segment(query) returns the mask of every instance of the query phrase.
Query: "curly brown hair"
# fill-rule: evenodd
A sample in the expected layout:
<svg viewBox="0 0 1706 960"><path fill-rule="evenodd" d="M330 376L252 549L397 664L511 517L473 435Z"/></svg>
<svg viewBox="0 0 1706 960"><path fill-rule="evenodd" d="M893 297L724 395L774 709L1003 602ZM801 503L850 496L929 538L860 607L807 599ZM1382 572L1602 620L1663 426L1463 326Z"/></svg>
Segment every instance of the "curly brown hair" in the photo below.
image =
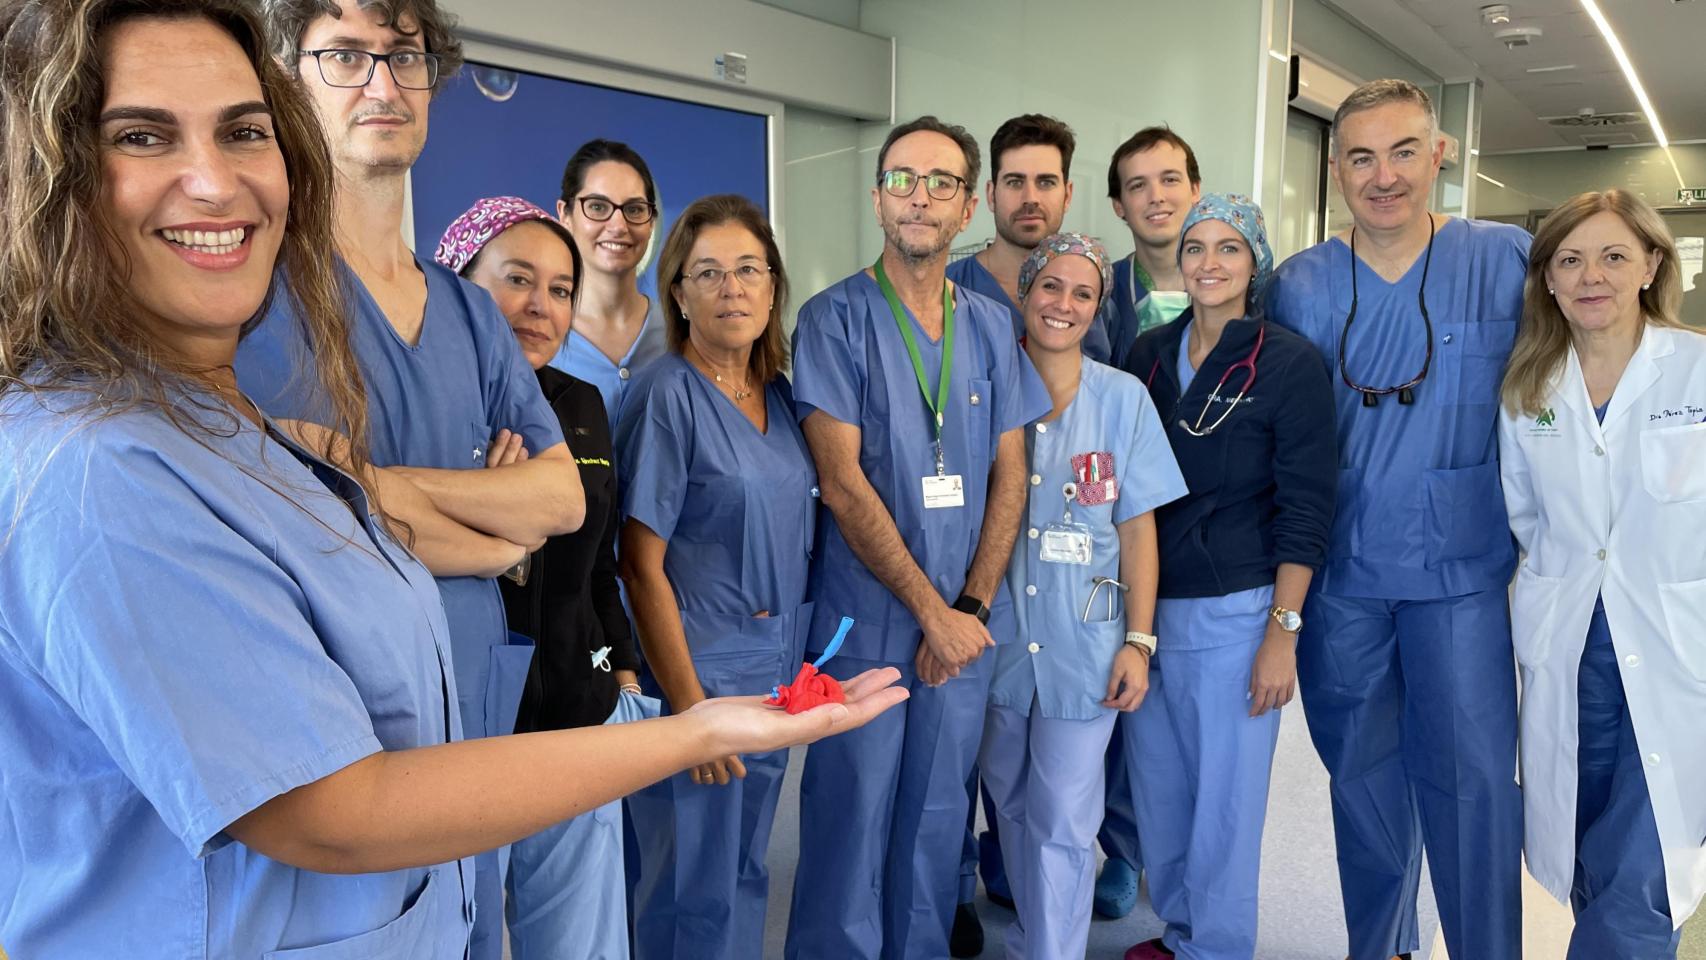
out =
<svg viewBox="0 0 1706 960"><path fill-rule="evenodd" d="M275 277L249 328L279 295L296 301L329 407L329 427L351 440L349 447L316 451L356 472L367 467L368 427L365 387L349 338L342 293L333 260L333 167L311 103L266 50L261 22L244 0L8 0L0 5L0 216L8 228L0 233L0 396L14 391L75 397L66 413L101 418L141 408L155 409L192 437L204 439L234 420L230 409L207 399L187 412L185 396L200 397L208 371L177 355L134 320L140 311L129 285L131 269L103 216L102 165L97 122L105 94L101 48L103 38L120 24L137 19L207 19L233 36L257 73L290 181L290 199Z"/></svg>
<svg viewBox="0 0 1706 960"><path fill-rule="evenodd" d="M377 12L381 26L391 27L406 36L420 35L426 51L439 57L440 63L435 95L445 81L456 74L465 62L461 43L454 33L456 17L439 8L435 0L357 0L359 9ZM341 18L342 9L336 0L259 0L273 54L293 75L299 68L299 47L303 34L312 22L322 16ZM415 29L405 30L398 25L405 16L415 21Z"/></svg>

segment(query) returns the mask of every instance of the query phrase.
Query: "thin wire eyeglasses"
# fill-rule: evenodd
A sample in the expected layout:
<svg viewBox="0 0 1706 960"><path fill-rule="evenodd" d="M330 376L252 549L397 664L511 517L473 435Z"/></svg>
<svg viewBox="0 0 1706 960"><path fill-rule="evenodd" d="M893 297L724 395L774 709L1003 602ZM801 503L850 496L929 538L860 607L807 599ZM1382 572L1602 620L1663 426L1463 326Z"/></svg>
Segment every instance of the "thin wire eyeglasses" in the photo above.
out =
<svg viewBox="0 0 1706 960"><path fill-rule="evenodd" d="M770 266L751 263L746 263L729 270L719 267L708 267L683 275L682 280L691 285L700 292L707 294L716 292L722 289L726 277L732 274L743 288L754 289L769 281L774 271Z"/></svg>

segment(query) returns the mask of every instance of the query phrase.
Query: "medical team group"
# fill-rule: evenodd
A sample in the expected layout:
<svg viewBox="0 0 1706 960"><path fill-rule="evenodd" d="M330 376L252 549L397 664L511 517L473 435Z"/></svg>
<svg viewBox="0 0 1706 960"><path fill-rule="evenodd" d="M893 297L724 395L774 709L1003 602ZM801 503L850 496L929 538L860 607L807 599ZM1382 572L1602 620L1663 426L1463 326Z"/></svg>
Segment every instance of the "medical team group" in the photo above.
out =
<svg viewBox="0 0 1706 960"><path fill-rule="evenodd" d="M1073 199L1073 131L1041 113L1008 119L987 145L932 115L894 127L878 150L871 201L885 244L869 267L803 299L788 337L789 279L765 212L733 194L695 199L658 245L655 291L636 280L660 213L647 162L625 143L593 139L567 159L554 211L513 195L479 199L420 257L401 242L408 172L423 147L432 94L462 63L450 16L419 0L0 0L0 466L0 949L15 957L501 958L601 960L763 956L769 839L790 747L806 745L788 960L973 956L984 950L975 886L1017 911L1001 947L1009 958L1084 958L1092 915L1124 916L1146 883L1164 934L1127 949L1125 959L1256 957L1260 847L1281 708L1299 695L1330 793L1350 960L1411 956L1423 849L1450 954L1480 960L1521 957L1521 864L1576 913L1569 958L1669 958L1706 888L1706 754L1688 740L1706 697L1706 340L1681 324L1677 247L1647 203L1616 188L1572 198L1527 232L1428 210L1443 148L1427 93L1395 79L1358 87L1334 117L1331 167L1355 225L1275 267L1262 211L1248 197L1204 191L1193 148L1165 125L1139 129L1108 161L1108 199L1133 236L1129 257L1060 227ZM763 702L809 662L839 681L844 701L793 714ZM981 199L997 234L977 255L948 262Z"/></svg>

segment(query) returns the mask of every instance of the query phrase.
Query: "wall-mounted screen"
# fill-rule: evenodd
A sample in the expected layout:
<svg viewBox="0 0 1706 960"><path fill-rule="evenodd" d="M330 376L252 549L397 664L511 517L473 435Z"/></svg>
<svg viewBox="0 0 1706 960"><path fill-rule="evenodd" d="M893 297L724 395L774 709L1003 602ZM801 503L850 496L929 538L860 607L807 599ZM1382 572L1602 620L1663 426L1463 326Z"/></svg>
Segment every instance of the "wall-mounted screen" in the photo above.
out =
<svg viewBox="0 0 1706 960"><path fill-rule="evenodd" d="M649 268L676 215L695 198L724 191L745 195L769 212L767 116L470 62L432 101L427 146L411 173L415 250L429 257L449 223L481 197L519 195L550 211L555 209L565 162L584 141L599 137L626 142L644 157L657 183L661 212L639 289L650 296L654 288Z"/></svg>

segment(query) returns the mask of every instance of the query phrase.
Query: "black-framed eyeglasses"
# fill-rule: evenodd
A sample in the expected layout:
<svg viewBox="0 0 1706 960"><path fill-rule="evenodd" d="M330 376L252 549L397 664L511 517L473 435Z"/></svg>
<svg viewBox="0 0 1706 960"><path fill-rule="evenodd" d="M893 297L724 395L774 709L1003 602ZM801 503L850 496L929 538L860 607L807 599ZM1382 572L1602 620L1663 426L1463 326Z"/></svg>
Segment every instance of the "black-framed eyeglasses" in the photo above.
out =
<svg viewBox="0 0 1706 960"><path fill-rule="evenodd" d="M378 63L384 62L397 86L404 89L425 90L434 88L438 76L440 61L439 55L413 50L400 50L385 55L355 49L330 48L299 51L299 56L315 57L322 80L329 86L344 88L361 88L370 83Z"/></svg>
<svg viewBox="0 0 1706 960"><path fill-rule="evenodd" d="M952 200L964 186L969 187L969 183L956 175L941 173L922 175L906 169L892 169L880 173L877 183L890 195L899 198L911 197L922 180L929 197L939 201Z"/></svg>
<svg viewBox="0 0 1706 960"><path fill-rule="evenodd" d="M775 270L766 264L742 263L731 269L716 267L708 267L685 274L681 277L682 281L693 286L701 293L712 293L722 289L726 277L732 274L743 288L755 289L770 279Z"/></svg>
<svg viewBox="0 0 1706 960"><path fill-rule="evenodd" d="M1425 298L1425 290L1429 269L1434 238L1434 217L1429 212L1430 235L1424 256L1422 275L1417 295L1419 308L1425 327L1425 351L1423 364L1415 376L1404 383L1386 387L1369 387L1354 381L1349 375L1346 363L1346 347L1349 330L1357 315L1358 306L1357 283L1357 264L1354 226L1351 231L1350 242L1352 281L1352 299L1348 314L1343 325L1337 351L1337 365L1342 380L1347 386L1361 394L1363 407L1377 407L1379 397L1397 393L1400 405L1409 405L1414 403L1413 390L1427 377L1433 355L1433 329Z"/></svg>
<svg viewBox="0 0 1706 960"><path fill-rule="evenodd" d="M576 198L583 214L587 219L597 222L607 222L618 210L628 223L638 225L647 223L653 220L656 214L656 206L649 201L637 199L618 204L608 198L598 195L588 195Z"/></svg>

